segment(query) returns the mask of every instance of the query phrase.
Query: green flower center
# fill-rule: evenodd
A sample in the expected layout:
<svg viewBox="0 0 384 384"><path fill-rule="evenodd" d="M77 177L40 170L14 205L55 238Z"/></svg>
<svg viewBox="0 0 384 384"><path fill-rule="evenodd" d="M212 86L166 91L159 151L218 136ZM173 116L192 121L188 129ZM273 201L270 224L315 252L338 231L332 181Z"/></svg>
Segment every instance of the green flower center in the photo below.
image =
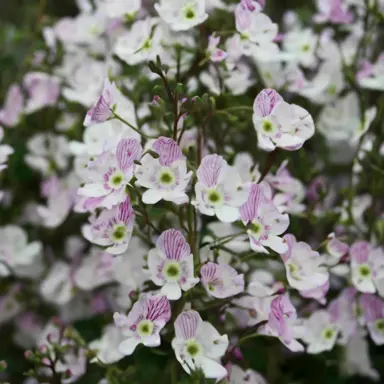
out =
<svg viewBox="0 0 384 384"><path fill-rule="evenodd" d="M361 265L359 268L359 270L360 276L366 278L370 276L371 274L371 268L367 265Z"/></svg>
<svg viewBox="0 0 384 384"><path fill-rule="evenodd" d="M264 231L264 227L260 222L256 221L255 221L250 224L249 228L253 235L257 236L261 236Z"/></svg>
<svg viewBox="0 0 384 384"><path fill-rule="evenodd" d="M272 135L276 130L276 128L273 122L267 119L264 119L262 123L262 128L263 132L267 135Z"/></svg>
<svg viewBox="0 0 384 384"><path fill-rule="evenodd" d="M193 340L189 340L191 341L188 341L186 347L186 351L189 355L192 358L197 356L201 351L201 347L198 343Z"/></svg>
<svg viewBox="0 0 384 384"><path fill-rule="evenodd" d="M327 90L329 95L333 96L334 95L336 94L337 90L336 85L330 85Z"/></svg>
<svg viewBox="0 0 384 384"><path fill-rule="evenodd" d="M180 278L181 274L181 268L179 263L175 262L170 262L165 266L164 271L164 273L168 279L169 280L177 280Z"/></svg>
<svg viewBox="0 0 384 384"><path fill-rule="evenodd" d="M327 340L331 340L334 336L335 334L335 330L331 328L325 328L323 331L323 338Z"/></svg>
<svg viewBox="0 0 384 384"><path fill-rule="evenodd" d="M189 7L184 10L184 14L186 19L191 20L195 18L196 16L196 15L195 11L191 8L190 9Z"/></svg>
<svg viewBox="0 0 384 384"><path fill-rule="evenodd" d="M146 337L152 335L154 327L154 325L152 321L148 320L143 320L139 322L136 329L137 329L137 332L140 337Z"/></svg>
<svg viewBox="0 0 384 384"><path fill-rule="evenodd" d="M116 171L115 173L111 175L109 179L108 184L110 188L116 189L121 187L124 180L124 176L123 172L119 171Z"/></svg>
<svg viewBox="0 0 384 384"><path fill-rule="evenodd" d="M208 191L208 200L212 205L216 205L222 202L223 198L222 194L219 191L215 190L212 190Z"/></svg>
<svg viewBox="0 0 384 384"><path fill-rule="evenodd" d="M119 224L115 226L113 231L112 236L115 241L119 241L123 239L125 237L126 233L126 228L124 224Z"/></svg>
<svg viewBox="0 0 384 384"><path fill-rule="evenodd" d="M310 49L311 48L309 44L303 44L301 48L302 52L308 52Z"/></svg>
<svg viewBox="0 0 384 384"><path fill-rule="evenodd" d="M152 43L151 38L150 40L149 38L145 40L142 46L142 49L145 50L150 50L152 47Z"/></svg>
<svg viewBox="0 0 384 384"><path fill-rule="evenodd" d="M168 167L164 168L160 171L158 178L159 183L164 186L171 186L174 184L175 184L176 179L174 174L173 173Z"/></svg>

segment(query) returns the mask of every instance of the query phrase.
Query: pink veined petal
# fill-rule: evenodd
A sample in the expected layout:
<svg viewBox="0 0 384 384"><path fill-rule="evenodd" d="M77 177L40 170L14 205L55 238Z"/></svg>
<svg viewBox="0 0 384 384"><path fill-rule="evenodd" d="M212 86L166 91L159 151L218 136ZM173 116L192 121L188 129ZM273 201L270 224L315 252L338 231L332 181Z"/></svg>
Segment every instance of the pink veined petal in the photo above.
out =
<svg viewBox="0 0 384 384"><path fill-rule="evenodd" d="M208 155L203 158L201 163L197 171L197 177L199 181L207 187L213 187L219 182L219 178L221 173L226 165L226 161L220 156L216 154Z"/></svg>
<svg viewBox="0 0 384 384"><path fill-rule="evenodd" d="M218 264L212 262L208 262L208 263L202 266L200 271L201 275L201 279L203 283L207 283L216 279L218 277L216 276L218 269Z"/></svg>
<svg viewBox="0 0 384 384"><path fill-rule="evenodd" d="M257 96L254 102L253 108L255 114L261 117L265 117L270 115L276 105L281 101L284 101L280 94L276 91L272 89L263 89Z"/></svg>
<svg viewBox="0 0 384 384"><path fill-rule="evenodd" d="M359 264L368 262L371 249L370 244L364 241L360 241L353 244L350 249L350 255L353 262L355 262Z"/></svg>
<svg viewBox="0 0 384 384"><path fill-rule="evenodd" d="M170 229L163 232L158 239L156 244L159 249L164 253L167 259L180 261L186 257L190 254L191 250L189 245L180 231L174 229Z"/></svg>
<svg viewBox="0 0 384 384"><path fill-rule="evenodd" d="M130 223L133 221L135 217L135 213L132 207L130 202L130 198L127 196L126 200L118 205L118 219L126 224Z"/></svg>
<svg viewBox="0 0 384 384"><path fill-rule="evenodd" d="M240 217L244 224L246 224L251 221L257 216L259 208L264 200L264 196L262 187L258 184L252 184L250 192L248 198L247 202L240 207Z"/></svg>
<svg viewBox="0 0 384 384"><path fill-rule="evenodd" d="M282 258L284 262L288 261L291 256L293 246L297 241L295 236L291 234L287 234L283 236L283 238L288 247L288 251L280 255Z"/></svg>
<svg viewBox="0 0 384 384"><path fill-rule="evenodd" d="M134 163L134 161L139 159L141 155L142 149L140 144L137 139L131 138L127 138L120 140L118 145L116 153L118 166L125 173Z"/></svg>
<svg viewBox="0 0 384 384"><path fill-rule="evenodd" d="M160 164L165 166L169 166L175 161L183 158L182 152L179 146L173 139L165 137L161 137L156 140L152 146L152 150L159 154L159 160Z"/></svg>
<svg viewBox="0 0 384 384"><path fill-rule="evenodd" d="M166 296L154 295L148 295L146 303L147 309L146 319L153 321L158 320L163 320L167 322L171 319L171 309L170 304Z"/></svg>
<svg viewBox="0 0 384 384"><path fill-rule="evenodd" d="M177 339L181 339L188 340L194 338L200 325L203 322L198 312L192 310L189 311L185 311L180 314L175 321L175 334Z"/></svg>

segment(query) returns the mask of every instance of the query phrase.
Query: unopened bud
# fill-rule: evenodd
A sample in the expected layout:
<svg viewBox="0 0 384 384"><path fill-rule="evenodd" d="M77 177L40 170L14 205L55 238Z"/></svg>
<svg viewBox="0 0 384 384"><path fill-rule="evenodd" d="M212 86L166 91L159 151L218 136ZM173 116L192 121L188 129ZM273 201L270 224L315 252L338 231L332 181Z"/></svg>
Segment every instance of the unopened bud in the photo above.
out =
<svg viewBox="0 0 384 384"><path fill-rule="evenodd" d="M39 349L41 353L45 354L45 352L46 354L48 350L47 345L43 344L44 345L41 345Z"/></svg>
<svg viewBox="0 0 384 384"><path fill-rule="evenodd" d="M31 350L28 350L24 351L24 357L27 359L31 359L33 355L33 354Z"/></svg>
<svg viewBox="0 0 384 384"><path fill-rule="evenodd" d="M0 372L4 371L7 367L7 365L6 361L2 360L0 362Z"/></svg>

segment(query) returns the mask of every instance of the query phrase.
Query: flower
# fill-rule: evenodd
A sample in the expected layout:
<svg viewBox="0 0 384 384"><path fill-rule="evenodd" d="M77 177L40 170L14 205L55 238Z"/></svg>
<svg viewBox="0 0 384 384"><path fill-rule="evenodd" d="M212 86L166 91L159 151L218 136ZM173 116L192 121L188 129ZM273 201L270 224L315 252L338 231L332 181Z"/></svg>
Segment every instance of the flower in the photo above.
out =
<svg viewBox="0 0 384 384"><path fill-rule="evenodd" d="M300 291L307 291L319 288L327 282L329 278L329 274L326 269L322 266L323 259L318 252L313 251L309 245L303 242L297 242L295 235L288 234L283 237L288 246L288 251L282 254L281 255L285 265L288 282L290 286Z"/></svg>
<svg viewBox="0 0 384 384"><path fill-rule="evenodd" d="M14 153L14 151L12 147L8 145L4 144L2 145L0 145L0 172L8 166L4 163L6 163L8 159L8 156ZM4 131L2 127L0 125L0 144L4 136Z"/></svg>
<svg viewBox="0 0 384 384"><path fill-rule="evenodd" d="M384 252L379 248L373 249L370 244L364 241L354 242L350 249L352 282L359 291L367 293L372 293L376 292L378 282L382 288L384 281ZM382 289L380 293L384 293Z"/></svg>
<svg viewBox="0 0 384 384"><path fill-rule="evenodd" d="M227 55L227 53L218 47L218 46L220 42L220 36L215 36L214 32L209 38L207 51L209 56L209 59L214 62L220 62L226 59Z"/></svg>
<svg viewBox="0 0 384 384"><path fill-rule="evenodd" d="M120 329L125 340L120 343L118 347L118 351L125 356L131 355L137 346L141 343L148 347L158 347L161 343L160 332L171 317L171 309L169 301L165 296L153 294L143 294L137 302L133 306L127 316L116 312L114 318L115 325Z"/></svg>
<svg viewBox="0 0 384 384"><path fill-rule="evenodd" d="M90 224L84 225L82 229L83 235L88 241L102 246L107 247L105 251L112 254L119 254L124 252L127 248L132 234L135 218L135 213L131 205L128 195L124 201L110 210L103 210L98 217L92 216L90 219Z"/></svg>
<svg viewBox="0 0 384 384"><path fill-rule="evenodd" d="M248 194L247 189L243 188L241 179L236 169L228 165L226 161L220 156L213 154L204 157L197 171L197 177L198 181L195 186L196 199L195 204L202 214L212 216L216 215L221 222L235 222L239 217L239 207L246 202Z"/></svg>
<svg viewBox="0 0 384 384"><path fill-rule="evenodd" d="M17 276L30 278L40 274L41 268L42 244L38 241L28 243L27 234L22 228L14 225L8 225L0 228L0 277L9 276L11 273Z"/></svg>
<svg viewBox="0 0 384 384"><path fill-rule="evenodd" d="M256 98L253 106L254 112L253 117L253 121L258 137L258 144L261 149L268 151L272 151L277 147L291 151L299 149L303 146L304 142L314 135L314 123L310 114L302 107L292 104L286 103L280 95L274 89L265 89L260 92Z"/></svg>
<svg viewBox="0 0 384 384"><path fill-rule="evenodd" d="M24 99L19 84L12 84L8 90L3 107L0 111L0 123L6 126L11 127L18 125L22 113L24 108Z"/></svg>
<svg viewBox="0 0 384 384"><path fill-rule="evenodd" d="M224 378L227 374L226 370L218 361L224 355L229 343L227 335L220 335L216 329L208 322L202 320L198 312L191 310L182 312L175 320L175 337L172 341L172 345L177 359L181 364L184 370L189 374L193 371L198 369L202 370L206 378L214 378L218 380Z"/></svg>
<svg viewBox="0 0 384 384"><path fill-rule="evenodd" d="M140 10L142 5L142 0L104 0L106 14L111 18L120 18L127 15L132 16Z"/></svg>
<svg viewBox="0 0 384 384"><path fill-rule="evenodd" d="M174 229L170 229L163 232L158 239L156 243L156 247L150 250L148 256L148 265L152 281L157 285L162 287L161 290L162 294L166 295L169 300L178 300L181 296L181 289L185 291L189 290L198 283L199 279L193 277L193 257L189 246L181 232Z"/></svg>
<svg viewBox="0 0 384 384"><path fill-rule="evenodd" d="M378 297L374 295L368 294L364 294L360 299L360 304L362 308L363 312L364 320L367 326L370 335L372 339L376 345L384 345L384 301Z"/></svg>
<svg viewBox="0 0 384 384"><path fill-rule="evenodd" d="M141 160L141 164L137 168L135 174L137 178L136 184L148 188L143 194L142 199L145 204L154 204L163 199L167 201L171 201L177 204L182 204L188 201L188 197L185 191L189 183L192 176L192 172L187 172L187 168L186 159L177 143L171 138L161 137L152 144L152 150L160 156L156 159L149 154L144 155Z"/></svg>
<svg viewBox="0 0 384 384"><path fill-rule="evenodd" d="M208 18L208 14L206 12L206 0L160 0L160 2L155 4L154 6L159 15L170 27L172 29L176 31L183 31L188 30L204 22Z"/></svg>
<svg viewBox="0 0 384 384"><path fill-rule="evenodd" d="M236 270L227 264L218 264L211 262L209 262L202 266L200 271L201 277L201 281L208 294L213 297L221 299L236 295L244 291L244 274L238 274Z"/></svg>
<svg viewBox="0 0 384 384"><path fill-rule="evenodd" d="M97 356L90 362L95 362L99 360L105 364L111 364L115 363L123 358L124 354L120 353L118 347L124 338L120 329L115 326L114 324L110 324L104 328L101 338L94 340L89 343L89 349L97 351Z"/></svg>
<svg viewBox="0 0 384 384"><path fill-rule="evenodd" d="M101 95L98 99L96 103L87 113L84 122L84 127L92 124L97 123L103 122L112 116L114 114L111 110L114 106L116 102L116 97L117 89L115 83L111 83L107 77L104 84L104 88Z"/></svg>
<svg viewBox="0 0 384 384"><path fill-rule="evenodd" d="M268 317L268 323L261 327L260 328L260 333L279 338L281 342L291 350L295 352L304 350L303 346L294 337L294 324L297 317L295 308L292 304L287 294L282 294L273 299Z"/></svg>
<svg viewBox="0 0 384 384"><path fill-rule="evenodd" d="M230 367L229 384L267 384L267 382L264 378L263 376L256 372L251 369L247 369L246 371L242 370L239 366L235 365L234 365Z"/></svg>
<svg viewBox="0 0 384 384"><path fill-rule="evenodd" d="M88 183L78 189L78 195L90 198L97 198L99 201L99 206L110 208L124 200L126 196L126 187L133 176L135 165L134 161L140 158L142 150L139 141L133 138L124 138L119 141L116 149L116 153L107 150L90 162L88 166Z"/></svg>
<svg viewBox="0 0 384 384"><path fill-rule="evenodd" d="M339 331L338 326L332 319L331 315L325 310L319 310L313 313L312 313L310 317L304 321L304 326L305 330L302 335L302 338L305 343L308 344L307 348L307 352L311 354L316 354L321 353L325 351L331 350L334 346L336 342Z"/></svg>
<svg viewBox="0 0 384 384"><path fill-rule="evenodd" d="M60 94L60 81L58 77L49 75L45 73L41 72L30 72L25 75L23 82L24 86L27 91L29 98L26 105L25 110L25 114L30 114L35 112L45 107L50 106L54 106L57 102L58 98Z"/></svg>
<svg viewBox="0 0 384 384"><path fill-rule="evenodd" d="M241 206L240 211L241 220L247 228L247 232L249 236L252 249L257 252L269 253L265 247L268 247L281 254L289 250L285 240L279 237L289 226L289 218L287 214L281 214L271 201L266 195L268 190L265 184L251 184L250 194L246 203Z"/></svg>

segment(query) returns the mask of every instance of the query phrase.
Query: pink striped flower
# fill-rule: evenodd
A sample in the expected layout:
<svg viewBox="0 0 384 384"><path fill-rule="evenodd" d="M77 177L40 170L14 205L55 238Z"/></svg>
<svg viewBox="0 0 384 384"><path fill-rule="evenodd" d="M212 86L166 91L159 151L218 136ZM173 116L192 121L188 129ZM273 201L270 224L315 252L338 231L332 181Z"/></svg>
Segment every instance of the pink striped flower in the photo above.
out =
<svg viewBox="0 0 384 384"><path fill-rule="evenodd" d="M378 297L374 295L368 294L364 294L360 299L360 305L363 311L364 316L364 320L369 332L372 339L376 345L384 345L384 301Z"/></svg>
<svg viewBox="0 0 384 384"><path fill-rule="evenodd" d="M158 347L161 343L160 332L171 317L171 309L169 301L165 296L150 293L141 296L139 300L135 303L127 316L116 312L114 316L115 325L120 329L125 339L119 344L118 349L121 354L128 356L132 354L137 346L141 343L148 347Z"/></svg>
<svg viewBox="0 0 384 384"><path fill-rule="evenodd" d="M177 143L170 138L161 137L156 140L152 146L152 150L160 156L156 159L147 153L141 160L141 165L137 167L135 174L137 178L136 184L147 188L143 195L143 202L146 204L154 204L163 199L167 201L171 201L177 204L182 204L188 202L188 197L185 191L189 183L193 173L187 171L186 159Z"/></svg>
<svg viewBox="0 0 384 384"><path fill-rule="evenodd" d="M124 201L110 210L103 210L98 217L92 216L90 219L90 224L84 225L82 229L83 235L88 241L101 246L107 247L105 251L112 254L120 254L127 250L132 233L135 219L135 213L131 205L128 195Z"/></svg>
<svg viewBox="0 0 384 384"><path fill-rule="evenodd" d="M117 89L115 83L111 83L108 77L105 81L104 86L102 93L95 104L87 113L84 122L84 126L88 126L92 124L99 123L103 122L110 118L113 114L111 110L113 109L116 103L116 99Z"/></svg>
<svg viewBox="0 0 384 384"><path fill-rule="evenodd" d="M268 247L281 254L288 251L288 247L286 241L279 237L289 226L289 218L287 214L281 214L271 201L267 196L268 190L265 184L252 184L249 196L247 202L241 206L240 211L241 219L247 227L247 232L250 239L251 248L257 252L269 253L265 247Z"/></svg>
<svg viewBox="0 0 384 384"><path fill-rule="evenodd" d="M102 207L111 208L125 199L126 193L125 189L132 178L135 166L134 162L140 158L142 150L139 141L133 138L125 138L120 140L117 146L116 153L109 151L104 152L88 164L88 182L82 187L78 189L78 194L90 199L99 198L98 205Z"/></svg>
<svg viewBox="0 0 384 384"><path fill-rule="evenodd" d="M304 350L303 346L294 337L294 325L297 318L296 311L290 300L288 294L278 296L272 301L268 318L268 323L264 326L261 327L260 333L279 338L281 342L291 350L295 352Z"/></svg>
<svg viewBox="0 0 384 384"><path fill-rule="evenodd" d="M360 241L353 244L350 249L352 282L359 291L367 293L374 293L378 287L381 294L384 294L384 253L381 248L373 249L372 247L368 242Z"/></svg>
<svg viewBox="0 0 384 384"><path fill-rule="evenodd" d="M175 337L172 341L172 345L177 359L188 374L195 370L200 369L202 370L206 378L212 378L220 380L227 376L227 371L219 362L221 357L224 355L229 343L227 335L220 335L216 329L208 322L202 320L198 312L191 310L182 312L175 320Z"/></svg>
<svg viewBox="0 0 384 384"><path fill-rule="evenodd" d="M218 264L211 262L209 262L201 267L200 273L201 275L201 281L208 294L213 297L221 299L234 296L244 291L244 274L238 274L236 270L227 264Z"/></svg>
<svg viewBox="0 0 384 384"><path fill-rule="evenodd" d="M187 291L197 284L200 279L193 277L193 256L189 245L179 230L171 229L163 232L158 239L156 243L156 247L150 250L148 256L148 265L152 281L157 285L162 287L161 290L162 294L166 295L169 300L177 300L181 297L182 291Z"/></svg>
<svg viewBox="0 0 384 384"><path fill-rule="evenodd" d="M259 147L267 151L272 151L278 147L291 151L299 149L303 146L304 142L314 135L314 123L312 117L306 110L299 106L286 103L280 95L274 89L264 89L258 95L255 100L254 105L253 121L257 134Z"/></svg>
<svg viewBox="0 0 384 384"><path fill-rule="evenodd" d="M210 216L216 215L221 222L235 222L239 217L239 207L246 202L248 194L248 190L243 187L243 184L237 169L228 165L226 161L220 156L213 154L204 157L197 171L197 177L198 181L195 186L196 199L195 204L201 213Z"/></svg>

